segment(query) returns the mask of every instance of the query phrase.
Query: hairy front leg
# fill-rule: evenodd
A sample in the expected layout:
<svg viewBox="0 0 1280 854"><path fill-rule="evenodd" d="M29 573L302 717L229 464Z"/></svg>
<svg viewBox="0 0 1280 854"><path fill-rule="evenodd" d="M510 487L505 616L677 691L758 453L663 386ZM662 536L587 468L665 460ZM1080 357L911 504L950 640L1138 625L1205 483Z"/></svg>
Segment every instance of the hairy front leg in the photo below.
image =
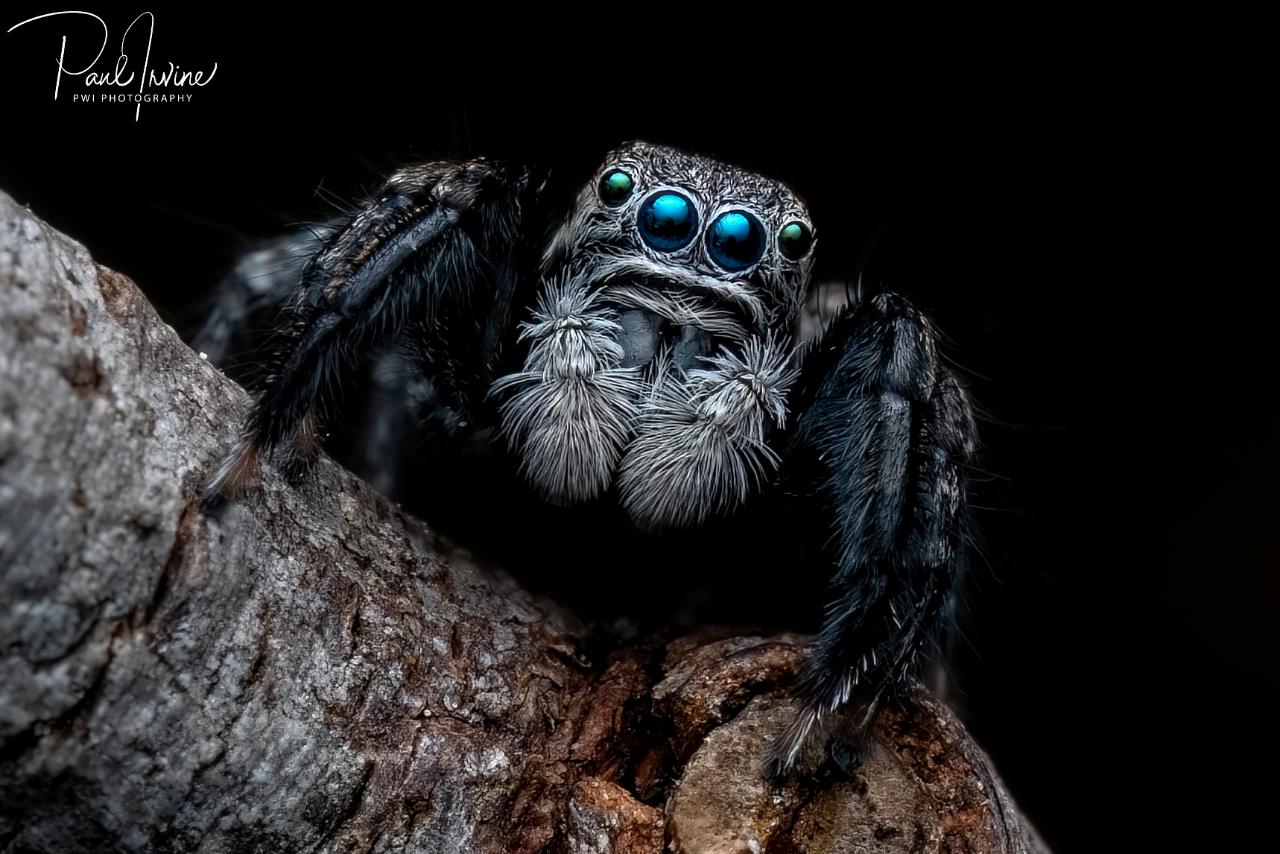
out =
<svg viewBox="0 0 1280 854"><path fill-rule="evenodd" d="M886 695L912 675L943 617L961 567L967 535L966 468L975 448L975 429L966 393L939 360L936 334L927 318L901 297L885 293L862 302L837 319L807 359L797 394L799 420L787 456L788 482L797 495L797 510L820 526L826 544L819 559L831 571L833 594L815 649L806 664L796 690L797 712L791 727L774 746L765 769L773 776L787 775L797 766L810 743L827 736L832 717L843 710L842 743L856 745L865 735ZM849 761L851 753L842 747L838 760Z"/></svg>
<svg viewBox="0 0 1280 854"><path fill-rule="evenodd" d="M315 456L319 447L318 424L333 404L341 386L371 347L392 345L410 327L428 330L417 353L438 392L456 409L469 413L487 393L501 340L507 329L518 284L517 258L524 222L523 209L529 200L528 174L524 169L480 160L423 164L398 171L355 214L327 234L303 266L267 363L267 376L244 428L242 440L205 487L207 499L238 492L253 481L261 458L273 456L286 473L298 475Z"/></svg>

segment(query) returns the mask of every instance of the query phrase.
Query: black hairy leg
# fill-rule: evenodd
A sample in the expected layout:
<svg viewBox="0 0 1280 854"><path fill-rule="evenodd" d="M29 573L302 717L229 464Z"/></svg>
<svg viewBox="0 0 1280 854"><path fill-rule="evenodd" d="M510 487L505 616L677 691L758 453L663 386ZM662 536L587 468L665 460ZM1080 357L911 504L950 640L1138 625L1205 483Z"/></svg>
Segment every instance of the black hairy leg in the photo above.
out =
<svg viewBox="0 0 1280 854"><path fill-rule="evenodd" d="M405 464L404 446L419 426L419 419L429 412L433 412L431 383L417 371L417 365L398 349L378 353L372 358L368 373L370 390L360 432L364 439L359 445L354 464L358 473L383 495L394 497L401 483Z"/></svg>
<svg viewBox="0 0 1280 854"><path fill-rule="evenodd" d="M243 254L216 287L203 324L191 340L191 347L220 368L235 368L241 359L250 358L262 348L264 338L270 336L282 309L296 292L302 268L332 232L330 226L317 226L307 231L283 236L261 243Z"/></svg>
<svg viewBox="0 0 1280 854"><path fill-rule="evenodd" d="M807 355L794 404L799 416L786 459L786 487L820 546L818 560L832 571L832 596L818 640L796 687L797 716L767 757L766 772L775 778L791 773L817 739L831 739L833 760L842 765L854 761L877 710L894 689L913 676L920 656L939 627L960 570L967 528L965 469L975 449L975 427L964 390L939 361L935 334L928 320L900 296L883 292L856 305L837 318Z"/></svg>
<svg viewBox="0 0 1280 854"><path fill-rule="evenodd" d="M206 489L207 498L234 493L251 484L261 457L271 458L289 475L298 476L318 451L318 422L333 403L341 384L359 364L359 356L371 347L386 348L400 341L412 342L413 354L444 404L464 414L480 404L491 383L521 281L517 271L528 182L526 171L484 160L457 163L443 162L410 167L395 173L361 209L326 235L302 268L266 363L266 377L240 442L217 471Z"/></svg>
<svg viewBox="0 0 1280 854"><path fill-rule="evenodd" d="M215 287L205 321L192 338L191 348L235 378L251 386L255 384L255 357L273 350L273 326L296 293L304 264L334 232L335 224L326 223L263 242L244 254ZM402 341L371 353L359 370L356 406L360 436L355 457L347 462L382 494L394 497L403 478L404 447L425 424L443 421L446 429L457 429L458 415L436 404L433 385L421 371L411 343Z"/></svg>

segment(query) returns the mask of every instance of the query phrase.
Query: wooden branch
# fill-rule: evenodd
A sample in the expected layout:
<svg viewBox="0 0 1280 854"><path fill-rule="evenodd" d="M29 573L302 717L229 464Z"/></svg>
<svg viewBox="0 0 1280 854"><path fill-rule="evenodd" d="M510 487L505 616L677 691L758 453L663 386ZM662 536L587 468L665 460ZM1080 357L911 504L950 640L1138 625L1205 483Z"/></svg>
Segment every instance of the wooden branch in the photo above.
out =
<svg viewBox="0 0 1280 854"><path fill-rule="evenodd" d="M8 851L582 851L931 851L1028 852L1041 850L979 750L945 707L922 694L905 710L883 714L871 759L849 777L770 790L757 771L764 744L788 714L781 689L802 655L805 638L700 636L621 647L597 663L587 657L587 626L445 543L334 463L325 460L301 489L268 478L260 494L209 519L195 499L197 487L232 437L245 393L186 347L127 278L95 264L85 250L0 193L0 849Z"/></svg>

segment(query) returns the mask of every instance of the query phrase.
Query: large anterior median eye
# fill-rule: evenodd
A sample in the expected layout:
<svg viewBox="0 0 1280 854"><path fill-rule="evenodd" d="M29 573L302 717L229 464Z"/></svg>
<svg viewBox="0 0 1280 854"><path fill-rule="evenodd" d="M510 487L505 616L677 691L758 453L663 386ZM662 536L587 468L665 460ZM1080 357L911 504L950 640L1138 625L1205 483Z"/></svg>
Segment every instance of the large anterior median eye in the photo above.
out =
<svg viewBox="0 0 1280 854"><path fill-rule="evenodd" d="M726 270L734 272L748 268L760 260L765 247L765 237L763 227L755 216L743 210L733 210L721 214L712 224L707 234L707 247L713 261Z"/></svg>
<svg viewBox="0 0 1280 854"><path fill-rule="evenodd" d="M650 246L658 250L667 251L678 249L688 244L695 233L698 219L697 212L690 200L678 193L667 191L654 194L643 203L639 214L638 225L642 239Z"/></svg>

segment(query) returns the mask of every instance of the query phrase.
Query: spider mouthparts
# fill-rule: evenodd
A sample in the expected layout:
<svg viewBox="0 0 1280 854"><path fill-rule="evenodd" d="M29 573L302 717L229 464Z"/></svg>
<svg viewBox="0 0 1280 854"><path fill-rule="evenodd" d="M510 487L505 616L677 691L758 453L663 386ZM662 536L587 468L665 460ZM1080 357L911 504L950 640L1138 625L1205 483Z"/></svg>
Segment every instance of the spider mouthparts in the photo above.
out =
<svg viewBox="0 0 1280 854"><path fill-rule="evenodd" d="M673 365L687 371L699 366L701 357L708 355L713 351L714 343L711 335L695 326L678 325L646 309L625 309L619 313L618 319L622 330L618 338L624 352L621 367L642 367L649 364L662 350L668 354Z"/></svg>
<svg viewBox="0 0 1280 854"><path fill-rule="evenodd" d="M621 367L634 367L647 365L653 358L657 352L661 343L668 334L669 323L654 313L641 309L627 309L619 313L618 318L621 329L619 340L624 352Z"/></svg>

